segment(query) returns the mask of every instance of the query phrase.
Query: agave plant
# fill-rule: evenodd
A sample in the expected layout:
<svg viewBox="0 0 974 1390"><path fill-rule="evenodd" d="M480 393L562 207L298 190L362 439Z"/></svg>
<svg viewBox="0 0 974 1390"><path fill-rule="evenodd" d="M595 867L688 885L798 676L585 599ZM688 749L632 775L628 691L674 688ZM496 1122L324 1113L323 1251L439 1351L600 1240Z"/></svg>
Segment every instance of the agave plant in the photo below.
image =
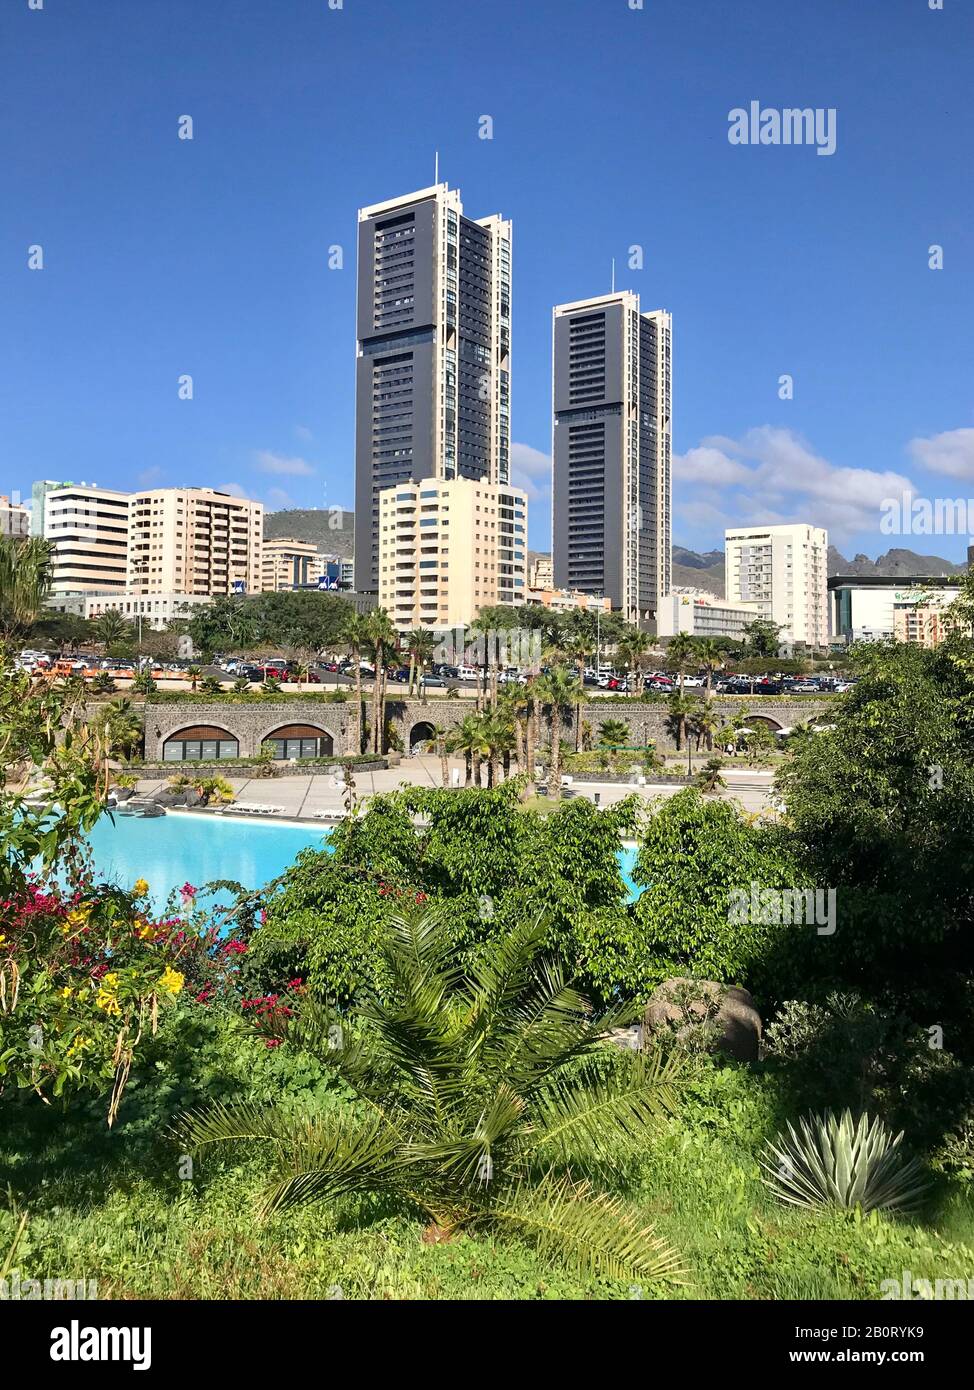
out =
<svg viewBox="0 0 974 1390"><path fill-rule="evenodd" d="M761 1160L766 1185L784 1202L810 1208L833 1206L850 1209L859 1207L864 1213L874 1209L914 1210L921 1202L926 1185L921 1164L914 1158L907 1159L900 1150L902 1132L894 1136L882 1120L863 1114L856 1122L848 1108L838 1116L833 1112L801 1120L797 1131L789 1122L786 1132L769 1143Z"/></svg>
<svg viewBox="0 0 974 1390"><path fill-rule="evenodd" d="M389 987L350 1020L310 1001L278 1025L276 1037L314 1053L336 1072L357 1100L310 1116L252 1103L216 1104L182 1117L176 1135L187 1148L241 1141L264 1146L271 1171L262 1214L351 1195L379 1194L426 1218L437 1241L471 1227L519 1235L550 1256L585 1271L619 1279L680 1279L679 1257L624 1201L592 1184L592 1176L618 1162L621 1149L674 1109L678 1063L652 1054L619 1054L605 1042L604 1034L626 1016L622 1010L598 1017L553 962L541 958L543 923L526 923L488 943L473 962L462 958L442 912L418 907L391 918L381 945Z"/></svg>

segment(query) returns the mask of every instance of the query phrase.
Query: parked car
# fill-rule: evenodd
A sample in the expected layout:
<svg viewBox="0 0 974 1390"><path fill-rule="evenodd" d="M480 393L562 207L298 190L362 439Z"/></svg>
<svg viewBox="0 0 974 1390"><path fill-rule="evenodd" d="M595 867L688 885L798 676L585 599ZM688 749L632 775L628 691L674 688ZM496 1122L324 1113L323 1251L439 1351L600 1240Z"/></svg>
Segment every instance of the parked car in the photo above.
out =
<svg viewBox="0 0 974 1390"><path fill-rule="evenodd" d="M460 665L457 669L457 678L463 681L470 681L479 679L479 671L475 668L465 665Z"/></svg>
<svg viewBox="0 0 974 1390"><path fill-rule="evenodd" d="M441 687L445 688L447 684L446 680L440 675L432 674L426 674L421 677L421 684L425 687Z"/></svg>

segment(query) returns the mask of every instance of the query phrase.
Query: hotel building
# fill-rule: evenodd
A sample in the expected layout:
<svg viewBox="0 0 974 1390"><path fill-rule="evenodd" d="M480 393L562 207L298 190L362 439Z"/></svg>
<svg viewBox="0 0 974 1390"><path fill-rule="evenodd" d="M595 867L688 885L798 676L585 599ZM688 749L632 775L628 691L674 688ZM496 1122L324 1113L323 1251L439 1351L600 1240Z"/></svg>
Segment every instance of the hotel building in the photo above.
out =
<svg viewBox="0 0 974 1390"><path fill-rule="evenodd" d="M130 500L129 587L134 594L224 595L261 592L263 582L263 504L206 488L163 488L132 494Z"/></svg>
<svg viewBox="0 0 974 1390"><path fill-rule="evenodd" d="M123 591L127 588L129 543L129 494L86 484L46 484L34 485L34 507L38 506L38 486L42 488L40 512L43 536L51 545L52 593L103 591Z"/></svg>

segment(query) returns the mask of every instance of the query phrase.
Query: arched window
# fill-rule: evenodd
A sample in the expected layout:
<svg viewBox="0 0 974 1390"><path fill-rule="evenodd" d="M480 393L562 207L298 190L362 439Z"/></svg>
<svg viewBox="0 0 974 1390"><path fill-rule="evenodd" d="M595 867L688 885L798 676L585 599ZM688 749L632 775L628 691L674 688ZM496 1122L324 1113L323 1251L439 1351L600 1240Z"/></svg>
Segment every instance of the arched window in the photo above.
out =
<svg viewBox="0 0 974 1390"><path fill-rule="evenodd" d="M168 736L163 745L163 760L176 762L187 761L213 761L239 757L239 742L231 733L221 728L212 726L193 726L178 731Z"/></svg>
<svg viewBox="0 0 974 1390"><path fill-rule="evenodd" d="M426 721L422 721L414 725L410 733L409 745L410 753L427 752L426 746L434 740L435 736L434 724Z"/></svg>
<svg viewBox="0 0 974 1390"><path fill-rule="evenodd" d="M334 750L332 735L325 730L315 726L305 725L287 725L274 730L264 738L262 747L271 749L275 760L323 757L331 756Z"/></svg>

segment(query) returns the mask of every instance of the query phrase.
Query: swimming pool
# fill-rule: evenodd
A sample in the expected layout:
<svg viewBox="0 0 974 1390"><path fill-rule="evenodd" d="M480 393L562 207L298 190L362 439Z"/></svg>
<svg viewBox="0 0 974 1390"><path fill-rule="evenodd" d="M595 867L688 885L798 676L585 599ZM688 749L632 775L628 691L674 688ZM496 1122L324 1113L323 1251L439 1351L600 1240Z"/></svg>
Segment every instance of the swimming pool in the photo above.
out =
<svg viewBox="0 0 974 1390"><path fill-rule="evenodd" d="M283 872L304 848L326 848L326 828L263 820L179 813L153 818L103 816L89 835L97 878L130 888L138 877L149 882L152 905L161 910L171 890L188 881L198 887L218 879L236 881L248 889L257 889ZM638 895L631 878L636 853L635 847L622 847L617 856L631 898Z"/></svg>

